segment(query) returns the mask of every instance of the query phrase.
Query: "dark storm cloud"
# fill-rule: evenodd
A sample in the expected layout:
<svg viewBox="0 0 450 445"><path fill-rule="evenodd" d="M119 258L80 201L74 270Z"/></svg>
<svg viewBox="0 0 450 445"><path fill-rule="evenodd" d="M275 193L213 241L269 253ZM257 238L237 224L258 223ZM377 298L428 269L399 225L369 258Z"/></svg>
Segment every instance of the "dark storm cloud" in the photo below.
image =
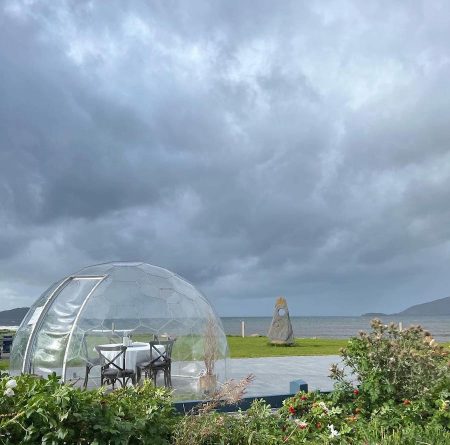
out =
<svg viewBox="0 0 450 445"><path fill-rule="evenodd" d="M216 304L221 314L270 314L275 295L286 294L294 314L349 314L367 311L395 311L414 303L448 295L449 282L446 268L450 255L450 162L448 114L450 100L449 7L446 2L378 3L374 6L348 1L329 4L288 2L276 6L271 2L74 2L4 2L0 14L0 297L5 308L29 304L49 283L88 264L113 260L141 260L170 268L197 284Z"/></svg>

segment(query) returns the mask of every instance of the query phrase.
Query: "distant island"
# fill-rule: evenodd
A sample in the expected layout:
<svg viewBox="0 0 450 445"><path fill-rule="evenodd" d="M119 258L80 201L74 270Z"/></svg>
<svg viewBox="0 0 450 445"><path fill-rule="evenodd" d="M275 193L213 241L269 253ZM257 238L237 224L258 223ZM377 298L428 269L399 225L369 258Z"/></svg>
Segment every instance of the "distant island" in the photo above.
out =
<svg viewBox="0 0 450 445"><path fill-rule="evenodd" d="M441 315L445 316L450 315L450 297L443 298L420 304L414 305L398 313L391 314L379 313L375 312L362 314L361 316L374 317L379 317L388 315L407 316L432 316Z"/></svg>

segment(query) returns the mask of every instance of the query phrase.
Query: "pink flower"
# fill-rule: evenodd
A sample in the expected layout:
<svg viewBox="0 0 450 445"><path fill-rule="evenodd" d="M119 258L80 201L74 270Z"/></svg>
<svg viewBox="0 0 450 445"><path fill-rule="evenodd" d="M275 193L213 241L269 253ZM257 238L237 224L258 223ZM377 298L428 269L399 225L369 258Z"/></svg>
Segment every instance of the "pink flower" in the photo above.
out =
<svg viewBox="0 0 450 445"><path fill-rule="evenodd" d="M306 422L298 420L295 420L295 422L297 425L299 429L303 429L307 428L308 424Z"/></svg>

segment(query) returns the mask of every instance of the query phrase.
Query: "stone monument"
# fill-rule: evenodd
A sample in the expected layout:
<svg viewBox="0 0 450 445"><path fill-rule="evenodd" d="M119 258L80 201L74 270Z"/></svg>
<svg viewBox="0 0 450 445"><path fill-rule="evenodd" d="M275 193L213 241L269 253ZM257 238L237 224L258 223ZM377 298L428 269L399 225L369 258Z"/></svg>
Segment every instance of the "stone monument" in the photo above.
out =
<svg viewBox="0 0 450 445"><path fill-rule="evenodd" d="M284 297L278 297L275 304L274 313L269 331L268 336L272 344L283 345L294 345L294 336L292 327L289 315L289 312L286 300Z"/></svg>

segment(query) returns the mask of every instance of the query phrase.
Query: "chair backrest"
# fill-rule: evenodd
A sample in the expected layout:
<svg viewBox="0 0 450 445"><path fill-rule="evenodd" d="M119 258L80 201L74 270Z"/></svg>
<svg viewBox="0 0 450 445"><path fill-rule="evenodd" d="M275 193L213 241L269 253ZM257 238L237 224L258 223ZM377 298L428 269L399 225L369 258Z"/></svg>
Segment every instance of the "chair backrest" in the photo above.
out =
<svg viewBox="0 0 450 445"><path fill-rule="evenodd" d="M100 358L102 368L106 368L113 367L118 370L122 371L126 369L126 363L125 361L127 346L119 345L101 345L99 346L95 346ZM106 356L105 353L109 353Z"/></svg>
<svg viewBox="0 0 450 445"><path fill-rule="evenodd" d="M100 340L94 335L93 335L88 331L83 334L82 341L82 352L86 361L91 362L98 360L98 355L93 356L94 352L94 348L93 343ZM105 341L112 343L116 346L123 339L114 333L108 336L102 337L100 341ZM91 341L88 340L91 336Z"/></svg>
<svg viewBox="0 0 450 445"><path fill-rule="evenodd" d="M151 364L166 362L168 362L171 360L173 345L175 340L158 340L156 341L152 341L148 344L150 344L150 360Z"/></svg>

